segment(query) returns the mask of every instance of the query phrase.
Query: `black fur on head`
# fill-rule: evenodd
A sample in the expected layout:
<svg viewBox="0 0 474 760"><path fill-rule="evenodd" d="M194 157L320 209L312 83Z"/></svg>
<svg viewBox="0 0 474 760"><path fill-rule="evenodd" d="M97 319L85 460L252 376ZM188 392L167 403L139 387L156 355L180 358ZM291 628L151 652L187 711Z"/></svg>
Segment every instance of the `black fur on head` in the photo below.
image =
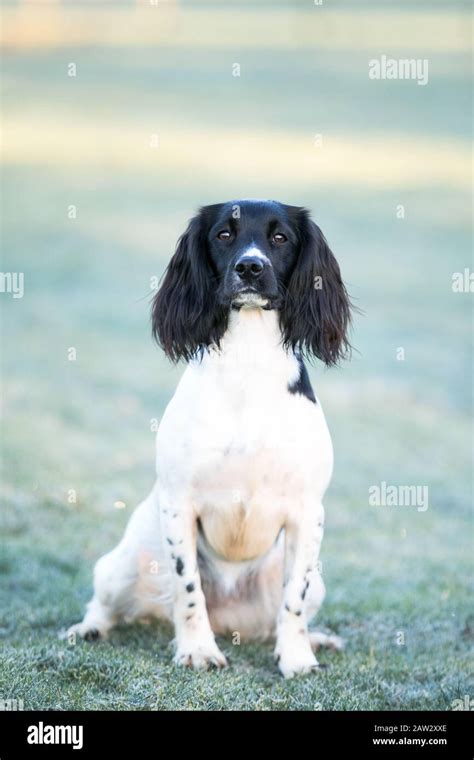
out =
<svg viewBox="0 0 474 760"><path fill-rule="evenodd" d="M188 361L205 348L213 344L219 346L220 340L227 327L228 309L217 303L216 273L213 269L207 255L207 249L205 235L205 210L201 209L200 213L190 221L187 229L178 241L175 253L166 269L161 286L153 301L152 310L152 332L155 339L172 361L176 362L182 359Z"/></svg>
<svg viewBox="0 0 474 760"><path fill-rule="evenodd" d="M152 307L152 328L155 339L173 361L183 358L188 361L211 346L218 347L226 330L231 309L252 308L274 309L278 310L283 344L286 348L310 357L316 357L329 365L337 363L350 349L347 333L350 322L350 303L337 263L320 229L312 222L306 209L270 201L251 201L247 200L202 207L178 242L176 251L167 268Z"/></svg>
<svg viewBox="0 0 474 760"><path fill-rule="evenodd" d="M300 245L298 259L286 286L284 300L280 312L280 325L282 330L283 342L286 347L296 349L309 358L315 357L321 360L327 365L333 365L350 354L351 347L348 338L348 331L351 320L351 303L345 286L342 280L339 266L321 230L310 218L307 210L299 207L296 214Z"/></svg>

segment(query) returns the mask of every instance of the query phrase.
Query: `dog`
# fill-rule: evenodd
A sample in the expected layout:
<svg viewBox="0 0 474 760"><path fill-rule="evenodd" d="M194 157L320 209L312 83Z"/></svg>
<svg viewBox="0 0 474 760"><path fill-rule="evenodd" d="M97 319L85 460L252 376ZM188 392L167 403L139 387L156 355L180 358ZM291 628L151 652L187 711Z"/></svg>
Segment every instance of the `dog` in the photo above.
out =
<svg viewBox="0 0 474 760"><path fill-rule="evenodd" d="M351 320L351 303L336 260L321 231L304 208L271 201L244 200L203 206L182 235L152 303L152 332L159 345L174 363L184 358L188 365L162 418L157 435L156 460L157 480L149 496L136 508L117 547L97 561L94 573L94 594L83 621L68 630L90 641L105 636L117 622L157 617L174 623L176 664L201 669L224 667L228 662L216 643L215 634L231 634L239 638L276 639L275 658L285 679L319 669L315 653L319 646L342 647L340 637L308 631L308 621L317 613L326 592L317 563L324 529L323 497L331 478L333 465L332 444L321 405L312 388L304 360L314 358L332 366L350 353L348 330Z"/></svg>

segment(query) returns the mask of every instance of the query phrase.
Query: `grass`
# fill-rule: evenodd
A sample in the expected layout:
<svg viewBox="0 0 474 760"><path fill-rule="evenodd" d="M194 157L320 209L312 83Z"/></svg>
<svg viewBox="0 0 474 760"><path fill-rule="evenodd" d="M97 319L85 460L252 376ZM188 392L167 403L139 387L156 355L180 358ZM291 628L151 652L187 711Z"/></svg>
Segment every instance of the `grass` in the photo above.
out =
<svg viewBox="0 0 474 760"><path fill-rule="evenodd" d="M352 506L343 500L336 519L330 519L323 554L323 571L330 593L319 623L345 636L347 649L340 655L325 653L319 658L331 667L319 675L288 682L281 680L272 662L271 645L252 643L234 647L229 639L220 642L232 666L222 673L199 674L175 669L171 663L171 629L159 623L117 628L106 643L70 645L57 639L57 631L79 617L90 592L90 567L94 557L114 542L127 515L110 509L110 516L77 508L72 512L60 501L33 498L10 503L12 519L8 527L9 549L3 553L1 569L5 579L8 602L2 622L2 695L23 699L27 709L233 709L272 710L449 709L453 700L469 693L469 649L474 623L466 611L469 606L468 574L470 562L467 547L463 550L458 523L449 517L417 513L400 520L399 514L371 513L354 499ZM407 537L400 536L400 524L406 525ZM328 501L332 512L337 511L333 498Z"/></svg>
<svg viewBox="0 0 474 760"><path fill-rule="evenodd" d="M466 183L444 178L440 155L438 183L427 185L410 175L411 140L450 140L462 152L469 136L467 67L461 54L431 53L432 83L423 89L410 82L368 84L365 51L283 53L245 51L246 80L228 82L229 56L224 50L86 50L69 50L11 53L5 61L5 108L26 131L37 120L24 160L7 161L3 171L3 271L25 272L25 298L16 300L2 293L4 427L0 565L0 697L22 699L26 709L392 710L451 709L453 700L474 694L469 676L474 623L469 595L472 570L470 463L471 359L469 294L451 291L451 275L469 265L470 209ZM344 636L347 648L341 655L320 654L330 668L316 675L285 683L276 672L269 644L219 642L232 665L225 673L197 674L172 667L171 630L160 623L119 628L106 643L69 645L56 634L80 618L90 596L92 563L118 541L134 505L148 492L153 480L153 419L159 419L183 369L170 367L149 340L150 278L161 273L188 216L201 203L242 196L273 197L310 206L332 244L353 297L366 313L355 321L353 362L328 372L317 366L312 374L333 435L337 467L326 500L327 524L321 559L328 593L316 625ZM141 129L145 140L159 122L202 133L266 130L274 168L267 177L255 172L252 154L234 170L232 153L208 156L209 170L164 166L155 158L144 164L142 146L124 162L92 145L80 160L41 158L42 124L54 121L67 146L68 127L90 117L90 126L107 123L114 134L126 134L128 147ZM369 183L348 167L348 184L322 177L288 176L288 160L279 171L278 142L272 142L275 128L296 140L317 132L370 145L372 135L396 135L406 159L391 185L372 162ZM368 488L381 482L429 487L429 508L369 506ZM64 74L65 61L77 60L81 74L72 89ZM67 205L77 206L77 219L67 219ZM405 220L395 218L398 203L405 204ZM68 348L76 348L77 360L68 361ZM399 346L406 350L403 362L395 358Z"/></svg>

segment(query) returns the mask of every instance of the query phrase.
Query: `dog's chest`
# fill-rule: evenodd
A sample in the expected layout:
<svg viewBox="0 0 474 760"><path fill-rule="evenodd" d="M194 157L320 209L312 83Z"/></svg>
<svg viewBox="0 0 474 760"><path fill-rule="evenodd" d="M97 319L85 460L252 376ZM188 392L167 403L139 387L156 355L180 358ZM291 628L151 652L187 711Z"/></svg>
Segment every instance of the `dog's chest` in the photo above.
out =
<svg viewBox="0 0 474 760"><path fill-rule="evenodd" d="M260 556L270 549L289 514L298 510L302 502L312 491L316 502L329 481L332 462L331 442L320 406L299 395L290 393L287 386L299 376L298 362L280 348L274 332L257 322L254 331L247 335L248 341L236 340L217 358L188 369L164 417L158 438L158 470L170 494L183 494L183 498L199 517L205 538L215 553L232 561L248 560Z"/></svg>
<svg viewBox="0 0 474 760"><path fill-rule="evenodd" d="M257 425L249 423L226 440L223 435L220 446L215 447L210 440L201 450L191 481L191 498L199 515L205 537L216 553L231 560L251 559L260 556L271 548L285 520L285 516L296 504L301 495L301 479L299 471L294 468L290 454L282 441L270 441L257 430Z"/></svg>

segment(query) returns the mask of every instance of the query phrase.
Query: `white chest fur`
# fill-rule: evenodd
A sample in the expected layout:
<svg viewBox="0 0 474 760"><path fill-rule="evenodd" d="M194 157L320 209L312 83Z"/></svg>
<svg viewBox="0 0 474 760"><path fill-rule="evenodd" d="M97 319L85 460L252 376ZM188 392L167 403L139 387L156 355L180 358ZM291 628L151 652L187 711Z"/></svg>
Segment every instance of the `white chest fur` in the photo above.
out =
<svg viewBox="0 0 474 760"><path fill-rule="evenodd" d="M314 498L315 504L320 502L331 477L332 465L332 446L321 406L310 401L303 395L290 393L288 387L299 378L298 360L281 347L277 313L256 308L243 308L232 312L228 330L222 342L221 351L206 354L203 359L188 366L164 415L157 437L157 463L159 498L171 507L179 501L198 516L208 543L217 554L229 560L239 561L257 558L269 550L290 515L297 513L302 501Z"/></svg>

